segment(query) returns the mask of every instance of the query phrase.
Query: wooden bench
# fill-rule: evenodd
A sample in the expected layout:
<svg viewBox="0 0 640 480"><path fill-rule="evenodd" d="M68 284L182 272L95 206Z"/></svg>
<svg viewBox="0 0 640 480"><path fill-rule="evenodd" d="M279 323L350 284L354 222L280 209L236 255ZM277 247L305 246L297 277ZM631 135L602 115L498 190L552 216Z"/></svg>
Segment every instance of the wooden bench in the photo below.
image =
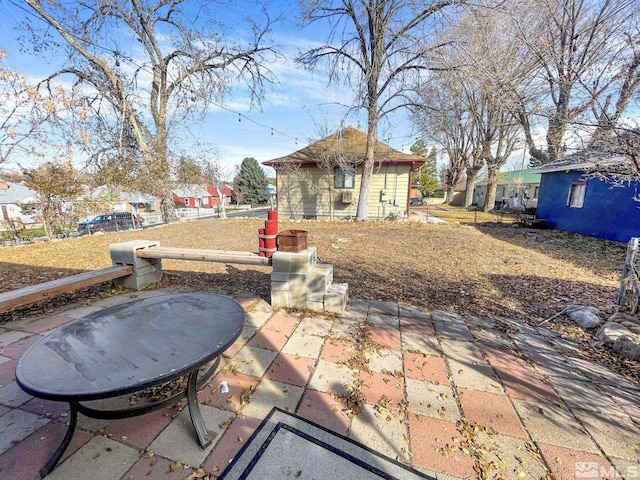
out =
<svg viewBox="0 0 640 480"><path fill-rule="evenodd" d="M98 270L83 273L39 284L0 294L0 312L5 312L17 307L44 300L85 287L128 276L134 274L134 267L130 265L119 265ZM154 246L136 250L135 255L140 258L149 259L169 259L229 263L263 266L272 266L272 258L262 257L255 253L239 251L215 250L179 248Z"/></svg>
<svg viewBox="0 0 640 480"><path fill-rule="evenodd" d="M263 266L272 266L272 259L268 257L263 257L251 252L238 251L216 250L182 248L154 246L136 250L136 256L140 258L153 259L169 259L193 261L198 261L241 264Z"/></svg>
<svg viewBox="0 0 640 480"><path fill-rule="evenodd" d="M8 311L16 307L28 304L33 302L45 300L80 288L98 284L129 275L133 273L133 266L116 266L87 272L39 284L0 294L0 312Z"/></svg>

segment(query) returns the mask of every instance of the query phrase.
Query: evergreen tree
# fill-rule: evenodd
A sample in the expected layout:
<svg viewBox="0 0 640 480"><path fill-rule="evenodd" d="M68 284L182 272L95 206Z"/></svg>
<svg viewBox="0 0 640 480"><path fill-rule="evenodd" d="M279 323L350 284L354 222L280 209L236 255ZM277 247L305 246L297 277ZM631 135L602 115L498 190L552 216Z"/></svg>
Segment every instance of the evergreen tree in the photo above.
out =
<svg viewBox="0 0 640 480"><path fill-rule="evenodd" d="M412 154L420 157L425 158L428 156L428 147L422 139L416 141L410 148L410 150Z"/></svg>
<svg viewBox="0 0 640 480"><path fill-rule="evenodd" d="M421 193L423 197L427 197L432 196L435 191L438 187L437 168L437 154L435 148L431 148L431 152L421 139L409 149L415 155L421 156L427 160L414 175L414 181L419 184Z"/></svg>
<svg viewBox="0 0 640 480"><path fill-rule="evenodd" d="M244 200L244 201L253 205L267 203L270 199L267 191L268 181L267 177L255 158L249 157L243 160L238 173L234 181L235 188Z"/></svg>

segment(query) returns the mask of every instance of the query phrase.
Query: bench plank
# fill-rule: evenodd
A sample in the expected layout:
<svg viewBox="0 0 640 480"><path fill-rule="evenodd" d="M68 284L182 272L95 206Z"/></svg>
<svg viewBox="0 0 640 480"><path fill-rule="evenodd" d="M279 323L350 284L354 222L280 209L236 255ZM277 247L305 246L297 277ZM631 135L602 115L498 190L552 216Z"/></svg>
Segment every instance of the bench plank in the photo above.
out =
<svg viewBox="0 0 640 480"><path fill-rule="evenodd" d="M141 258L149 258L170 259L194 261L204 261L211 262L244 264L264 266L270 266L272 262L271 258L263 257L251 252L219 250L195 249L167 247L150 247L136 250L136 255Z"/></svg>
<svg viewBox="0 0 640 480"><path fill-rule="evenodd" d="M64 293L88 286L94 285L132 274L133 270L133 266L116 266L87 272L11 291L0 294L0 312L11 310L13 308L34 302L48 299Z"/></svg>

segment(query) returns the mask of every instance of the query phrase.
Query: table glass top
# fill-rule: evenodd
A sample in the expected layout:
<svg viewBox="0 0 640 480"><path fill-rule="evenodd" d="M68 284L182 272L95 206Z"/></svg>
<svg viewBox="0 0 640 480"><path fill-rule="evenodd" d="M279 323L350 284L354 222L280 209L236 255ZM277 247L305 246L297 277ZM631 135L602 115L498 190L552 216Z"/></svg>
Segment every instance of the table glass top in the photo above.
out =
<svg viewBox="0 0 640 480"><path fill-rule="evenodd" d="M110 397L131 392L167 381L192 371L220 354L230 346L240 334L244 325L245 315L241 305L229 297L205 293L187 293L156 296L130 302L95 312L58 328L29 348L20 359L16 368L16 378L23 389L35 396L58 400L86 400Z"/></svg>

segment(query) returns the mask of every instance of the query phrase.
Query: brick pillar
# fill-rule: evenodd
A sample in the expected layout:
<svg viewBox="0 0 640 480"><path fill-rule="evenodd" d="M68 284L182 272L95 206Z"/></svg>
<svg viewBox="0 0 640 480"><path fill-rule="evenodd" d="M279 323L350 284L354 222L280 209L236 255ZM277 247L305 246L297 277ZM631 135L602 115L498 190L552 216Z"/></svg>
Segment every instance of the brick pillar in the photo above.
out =
<svg viewBox="0 0 640 480"><path fill-rule="evenodd" d="M140 290L153 283L160 281L162 277L162 266L161 259L146 259L137 257L136 252L138 250L161 245L157 241L137 240L124 242L110 245L110 253L113 266L133 266L134 270L133 274L115 280L116 285L118 285Z"/></svg>

